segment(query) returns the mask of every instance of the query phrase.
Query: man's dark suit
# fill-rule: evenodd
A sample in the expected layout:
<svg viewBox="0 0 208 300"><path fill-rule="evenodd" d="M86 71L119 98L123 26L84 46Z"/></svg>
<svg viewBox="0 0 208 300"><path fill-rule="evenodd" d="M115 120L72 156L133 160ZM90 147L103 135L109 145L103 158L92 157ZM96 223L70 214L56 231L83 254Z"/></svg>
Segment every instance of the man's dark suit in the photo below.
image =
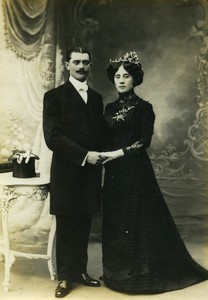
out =
<svg viewBox="0 0 208 300"><path fill-rule="evenodd" d="M62 85L45 93L44 98L43 123L43 128L45 140L47 145L53 152L51 168L50 197L50 213L56 215L58 221L60 218L65 220L69 227L69 219L78 221L86 217L86 224L84 245L74 245L72 240L70 247L76 247L73 251L79 253L79 247L86 248L88 239L91 220L91 214L96 210L99 197L101 172L100 167L86 163L83 167L81 165L85 158L88 151L99 151L101 143L102 131L103 105L101 96L89 87L88 92L88 101L86 105L77 91L71 83L68 81ZM86 272L81 268L87 268L83 264L86 264L86 256L81 266L75 264L71 267L72 262L68 260L65 264L69 264L72 270L72 274L64 275L58 271L58 277L68 276L68 278L59 278L59 280L66 279L72 280L76 273L80 271ZM76 233L76 228L65 228L62 221L62 227L58 230L63 231L71 230ZM65 243L63 235L63 240L58 243ZM58 237L61 238L61 233ZM82 259L77 255L80 260ZM67 248L70 242L69 240Z"/></svg>

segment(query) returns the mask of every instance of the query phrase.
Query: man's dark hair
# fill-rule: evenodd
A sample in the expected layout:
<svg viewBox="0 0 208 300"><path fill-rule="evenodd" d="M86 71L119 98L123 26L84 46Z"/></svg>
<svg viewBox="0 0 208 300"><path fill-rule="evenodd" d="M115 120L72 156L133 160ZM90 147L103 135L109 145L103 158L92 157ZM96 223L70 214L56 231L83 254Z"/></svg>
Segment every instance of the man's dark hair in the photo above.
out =
<svg viewBox="0 0 208 300"><path fill-rule="evenodd" d="M90 61L92 61L92 56L90 52L87 48L79 46L76 46L72 48L67 51L66 55L66 59L67 63L71 58L71 55L73 52L78 53L87 53L89 56Z"/></svg>

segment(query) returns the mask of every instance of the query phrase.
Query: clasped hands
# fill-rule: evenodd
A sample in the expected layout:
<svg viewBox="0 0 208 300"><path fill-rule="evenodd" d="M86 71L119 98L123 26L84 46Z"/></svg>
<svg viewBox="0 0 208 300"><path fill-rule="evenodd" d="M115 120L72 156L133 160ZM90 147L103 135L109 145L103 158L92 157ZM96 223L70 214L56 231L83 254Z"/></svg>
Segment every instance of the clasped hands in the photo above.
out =
<svg viewBox="0 0 208 300"><path fill-rule="evenodd" d="M89 151L87 155L87 162L90 164L95 165L99 165L104 164L109 161L115 159L124 155L124 154L123 150L119 149L120 150L105 152Z"/></svg>
<svg viewBox="0 0 208 300"><path fill-rule="evenodd" d="M113 151L104 152L90 151L89 151L87 155L87 159L86 159L89 164L95 165L99 165L104 164L107 162L123 156L127 154L135 153L139 153L140 152L142 147L143 147L143 143L140 141L135 141L131 146L125 147L124 148Z"/></svg>

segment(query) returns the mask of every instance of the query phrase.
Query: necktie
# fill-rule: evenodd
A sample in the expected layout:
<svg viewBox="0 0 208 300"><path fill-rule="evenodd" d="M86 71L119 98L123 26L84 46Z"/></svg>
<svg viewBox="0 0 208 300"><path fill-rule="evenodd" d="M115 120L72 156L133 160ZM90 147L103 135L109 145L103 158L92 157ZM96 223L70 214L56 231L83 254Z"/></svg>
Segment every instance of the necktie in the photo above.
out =
<svg viewBox="0 0 208 300"><path fill-rule="evenodd" d="M84 84L82 85L80 85L79 90L80 91L82 91L87 92L88 88L88 86Z"/></svg>
<svg viewBox="0 0 208 300"><path fill-rule="evenodd" d="M87 103L87 94L88 86L86 84L82 84L81 86L80 84L79 90L78 90L85 103Z"/></svg>

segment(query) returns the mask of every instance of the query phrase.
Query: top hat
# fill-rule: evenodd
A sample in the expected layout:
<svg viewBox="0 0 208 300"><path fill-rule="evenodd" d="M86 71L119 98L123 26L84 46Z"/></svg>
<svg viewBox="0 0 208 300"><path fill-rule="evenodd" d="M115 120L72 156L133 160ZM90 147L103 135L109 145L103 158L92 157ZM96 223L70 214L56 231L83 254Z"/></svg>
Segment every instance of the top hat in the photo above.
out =
<svg viewBox="0 0 208 300"><path fill-rule="evenodd" d="M29 178L36 177L35 166L35 160L38 159L39 159L39 157L31 152L23 150L14 150L12 155L8 158L8 160L12 160L13 166L13 177L20 178Z"/></svg>

